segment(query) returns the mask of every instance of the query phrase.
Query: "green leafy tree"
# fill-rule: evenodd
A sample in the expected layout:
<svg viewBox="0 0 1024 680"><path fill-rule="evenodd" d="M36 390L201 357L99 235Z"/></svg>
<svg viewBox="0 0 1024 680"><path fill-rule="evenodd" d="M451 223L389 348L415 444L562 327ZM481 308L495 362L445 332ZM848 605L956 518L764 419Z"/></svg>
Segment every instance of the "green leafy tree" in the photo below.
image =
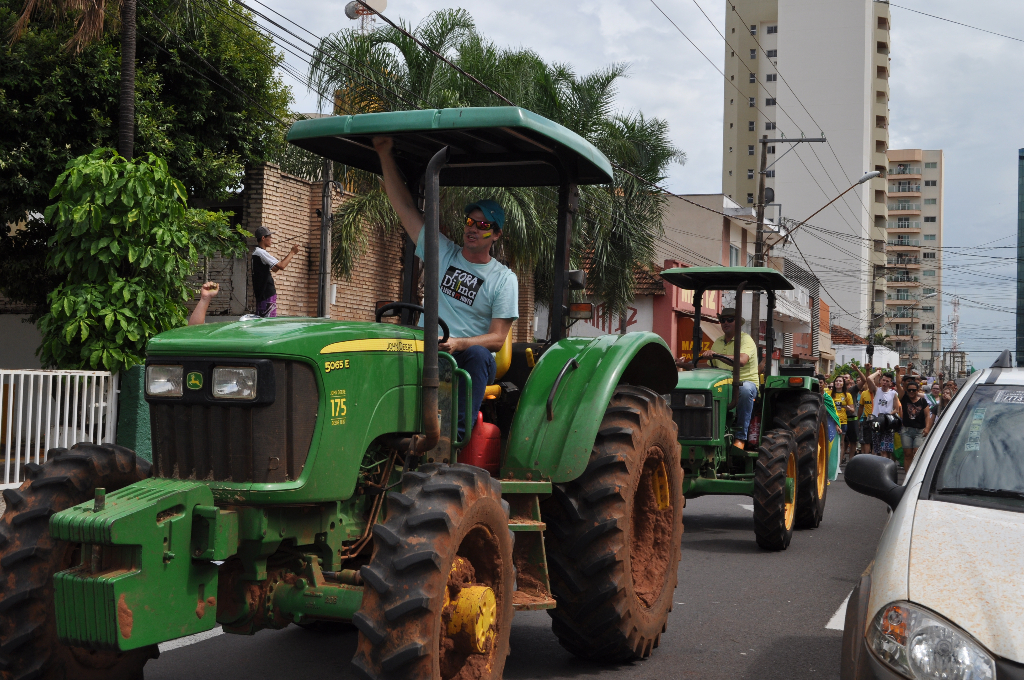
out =
<svg viewBox="0 0 1024 680"><path fill-rule="evenodd" d="M652 266L655 240L662 235L663 195L650 187L664 179L668 165L686 157L669 142L666 122L638 113L615 113L616 83L626 75L627 67L619 63L581 77L565 64L548 65L532 50L499 47L480 35L466 10L435 11L410 31L431 48L518 104L573 130L602 150L617 167L613 185L580 187L580 202L573 234L573 266L588 266L591 290L606 301L606 313L619 313L633 300L634 270ZM311 61L310 80L318 91L335 92L335 113L344 114L422 108L507 105L503 101L459 74L395 28L384 26L365 34L347 29L324 38ZM538 300L550 297L558 192L553 188L486 188L446 187L442 189L441 227L454 239L461 238L463 205L481 195L492 196L506 207L507 220L496 256L520 270L535 269ZM337 276L347 276L366 243L367 223L394 230L398 224L375 177L349 169L347 176L356 196L343 203L335 219L333 265Z"/></svg>
<svg viewBox="0 0 1024 680"><path fill-rule="evenodd" d="M281 58L270 37L253 28L241 9L223 10L216 5L194 3L188 13L176 13L177 1L154 0L139 8L134 147L138 154L154 153L166 160L171 174L182 182L190 198L222 199L242 185L244 168L277 158L283 143L282 119L289 118L290 92L275 73ZM55 231L41 216L49 202L48 193L68 162L99 147L117 146L121 59L119 34L109 29L74 53L64 49L76 34L75 21L32 21L16 42L0 42L0 165L0 294L43 311L48 293L61 281L45 267L48 241ZM0 34L9 35L22 9L24 0L0 0Z"/></svg>
<svg viewBox="0 0 1024 680"><path fill-rule="evenodd" d="M100 149L70 161L49 195L58 201L46 208L45 219L57 228L49 243L48 264L63 282L48 295L49 310L38 322L43 339L39 352L43 365L66 369L92 368L118 371L143 362L146 343L155 334L186 323L186 302L195 294L185 282L195 269L200 256L212 256L219 251L228 256L239 256L246 251L242 232L233 232L223 214L187 208L185 186L170 175L166 162L152 154L129 161L110 149Z"/></svg>

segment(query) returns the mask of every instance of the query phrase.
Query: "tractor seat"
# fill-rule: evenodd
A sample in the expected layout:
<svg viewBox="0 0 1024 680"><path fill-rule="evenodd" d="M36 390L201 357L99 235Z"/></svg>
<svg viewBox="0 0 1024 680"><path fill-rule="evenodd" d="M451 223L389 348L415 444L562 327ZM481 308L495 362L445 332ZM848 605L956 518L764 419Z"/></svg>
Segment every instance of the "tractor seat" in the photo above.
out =
<svg viewBox="0 0 1024 680"><path fill-rule="evenodd" d="M501 385L497 384L508 370L511 363L512 349L512 341L511 340L512 330L510 329L502 346L494 355L496 366L495 378L493 383L486 386L484 400L494 400L499 398L502 393Z"/></svg>

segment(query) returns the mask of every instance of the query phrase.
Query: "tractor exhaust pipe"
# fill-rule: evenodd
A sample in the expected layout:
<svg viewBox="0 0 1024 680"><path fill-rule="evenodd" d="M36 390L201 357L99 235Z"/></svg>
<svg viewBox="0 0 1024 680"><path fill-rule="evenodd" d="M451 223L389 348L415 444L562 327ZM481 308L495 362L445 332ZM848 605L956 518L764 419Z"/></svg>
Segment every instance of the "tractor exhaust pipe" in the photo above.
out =
<svg viewBox="0 0 1024 680"><path fill-rule="evenodd" d="M424 339L422 385L423 424L424 434L415 436L413 446L415 452L420 453L433 449L440 439L440 424L438 414L439 365L438 360L438 316L439 270L438 252L439 244L439 173L448 160L449 148L445 146L433 156L428 164L425 175L424 254Z"/></svg>

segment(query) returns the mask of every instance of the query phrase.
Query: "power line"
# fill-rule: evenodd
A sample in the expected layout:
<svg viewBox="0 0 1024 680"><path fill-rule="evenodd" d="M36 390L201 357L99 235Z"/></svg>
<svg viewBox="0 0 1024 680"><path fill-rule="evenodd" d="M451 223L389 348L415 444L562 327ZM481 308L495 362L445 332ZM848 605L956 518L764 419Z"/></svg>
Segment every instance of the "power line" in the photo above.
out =
<svg viewBox="0 0 1024 680"><path fill-rule="evenodd" d="M931 14L918 10L894 4L889 2L890 6L912 12L957 25L986 33L1018 42L1024 42L1024 39L998 33L993 31L939 16Z"/></svg>

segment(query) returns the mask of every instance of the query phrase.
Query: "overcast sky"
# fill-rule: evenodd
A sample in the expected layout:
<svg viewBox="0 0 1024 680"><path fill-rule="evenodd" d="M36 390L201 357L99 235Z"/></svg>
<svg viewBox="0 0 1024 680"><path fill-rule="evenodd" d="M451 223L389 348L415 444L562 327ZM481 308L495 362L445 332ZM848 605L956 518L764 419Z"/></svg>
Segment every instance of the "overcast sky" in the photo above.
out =
<svg viewBox="0 0 1024 680"><path fill-rule="evenodd" d="M945 183L944 324L952 314L951 295L961 295L959 339L976 367L987 366L995 356L991 350L1013 347L1013 313L979 309L968 300L1012 311L1015 304L1015 251L1017 184L1017 152L1024 144L1024 44L930 18L892 5L890 148L944 149L946 166ZM687 164L671 167L667 188L678 193L720 193L723 78L714 67L722 68L724 46L712 23L724 31L725 1L698 0L711 22L701 13L696 0L657 0L661 7L715 65L710 64L658 11L650 0L510 1L466 0L451 4L420 0L389 0L386 15L415 24L440 6L463 7L473 16L480 32L497 44L531 48L547 61L567 63L582 74L616 61L630 64L629 77L620 83L618 107L665 119L674 143L688 154ZM967 4L950 0L902 0L901 5L1024 39L1024 3L1010 0L977 0ZM355 26L343 13L345 0L264 0L266 4L319 35ZM286 77L293 90L298 111L317 111L316 96ZM289 61L303 74L308 67L289 55ZM949 348L951 326L946 323L943 345Z"/></svg>

